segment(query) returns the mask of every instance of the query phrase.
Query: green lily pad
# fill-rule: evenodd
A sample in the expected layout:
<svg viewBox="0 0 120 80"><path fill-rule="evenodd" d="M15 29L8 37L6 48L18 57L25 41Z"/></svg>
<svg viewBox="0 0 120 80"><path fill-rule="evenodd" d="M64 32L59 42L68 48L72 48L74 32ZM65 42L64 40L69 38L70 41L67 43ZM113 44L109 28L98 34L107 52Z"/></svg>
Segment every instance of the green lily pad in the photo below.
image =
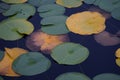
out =
<svg viewBox="0 0 120 80"><path fill-rule="evenodd" d="M65 11L65 8L61 6L54 4L50 4L46 5L43 5L38 8L39 15L42 17L47 17L54 16L63 15Z"/></svg>
<svg viewBox="0 0 120 80"><path fill-rule="evenodd" d="M53 16L49 17L46 17L41 20L41 30L46 33L49 34L56 34L54 35L61 34L65 34L69 32L69 31L66 26L65 21L66 23L67 16Z"/></svg>
<svg viewBox="0 0 120 80"><path fill-rule="evenodd" d="M6 40L16 40L21 38L25 35L28 35L33 32L34 28L33 24L28 21L24 19L7 19L9 20L5 20L0 23L0 38Z"/></svg>
<svg viewBox="0 0 120 80"><path fill-rule="evenodd" d="M37 7L42 6L40 5L52 4L56 1L54 0L48 0L50 1L46 0L28 0L28 3L33 5Z"/></svg>
<svg viewBox="0 0 120 80"><path fill-rule="evenodd" d="M120 20L120 7L116 8L112 11L112 13L111 14L113 18L116 18L114 19Z"/></svg>
<svg viewBox="0 0 120 80"><path fill-rule="evenodd" d="M112 12L113 9L119 7L120 7L120 0L110 0L112 1L106 0L101 0L99 4L99 7L104 10L108 12Z"/></svg>
<svg viewBox="0 0 120 80"><path fill-rule="evenodd" d="M12 66L14 71L17 73L21 74L22 75L29 76L36 75L42 73L46 71L50 68L51 64L50 60L40 53L38 52L30 52L26 54L24 54L20 56L14 61Z"/></svg>
<svg viewBox="0 0 120 80"><path fill-rule="evenodd" d="M0 51L0 62L2 60L4 56L4 52L2 51Z"/></svg>
<svg viewBox="0 0 120 80"><path fill-rule="evenodd" d="M10 5L9 5L5 3L0 3L0 13L2 13L6 11L10 8Z"/></svg>
<svg viewBox="0 0 120 80"><path fill-rule="evenodd" d="M0 0L6 3L23 3L27 1L28 0Z"/></svg>
<svg viewBox="0 0 120 80"><path fill-rule="evenodd" d="M89 4L93 4L96 0L84 0L85 3Z"/></svg>
<svg viewBox="0 0 120 80"><path fill-rule="evenodd" d="M100 74L94 77L93 80L120 80L120 75L115 74L111 73L102 73L104 74Z"/></svg>
<svg viewBox="0 0 120 80"><path fill-rule="evenodd" d="M0 75L0 80L5 80L1 77Z"/></svg>
<svg viewBox="0 0 120 80"><path fill-rule="evenodd" d="M32 6L32 5L25 3L23 4L17 4L11 5L10 9L3 13L4 16L12 16L12 18L22 18L26 19L29 18L29 17L34 15L36 11L35 7Z"/></svg>
<svg viewBox="0 0 120 80"><path fill-rule="evenodd" d="M68 8L72 8L81 6L83 4L82 1L84 0L56 0L56 3L60 5Z"/></svg>
<svg viewBox="0 0 120 80"><path fill-rule="evenodd" d="M79 64L86 60L89 54L89 50L83 46L79 44L73 43L64 43L62 44L61 44L54 48L52 51L51 57L58 63L60 64L73 65Z"/></svg>
<svg viewBox="0 0 120 80"><path fill-rule="evenodd" d="M100 0L95 0L94 4L93 2L94 5L98 6L98 4L102 1Z"/></svg>
<svg viewBox="0 0 120 80"><path fill-rule="evenodd" d="M67 72L69 73L64 73L58 76L55 80L91 80L89 77L84 74L76 72Z"/></svg>

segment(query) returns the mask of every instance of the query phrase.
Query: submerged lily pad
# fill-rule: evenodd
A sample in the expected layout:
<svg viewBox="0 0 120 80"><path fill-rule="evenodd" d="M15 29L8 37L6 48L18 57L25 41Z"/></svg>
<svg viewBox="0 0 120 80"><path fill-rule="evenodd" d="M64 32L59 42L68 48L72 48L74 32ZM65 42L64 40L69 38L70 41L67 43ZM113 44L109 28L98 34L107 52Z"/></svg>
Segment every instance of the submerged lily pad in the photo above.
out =
<svg viewBox="0 0 120 80"><path fill-rule="evenodd" d="M11 16L11 18L22 18L26 19L29 18L29 17L34 15L36 11L35 7L32 6L32 5L25 3L23 4L17 4L11 5L10 9L9 9L2 14L5 16Z"/></svg>
<svg viewBox="0 0 120 80"><path fill-rule="evenodd" d="M5 20L0 23L0 38L6 40L16 40L21 38L25 35L27 35L33 32L34 28L34 26L32 25L33 24L28 21L24 19L7 19L9 20Z"/></svg>
<svg viewBox="0 0 120 80"><path fill-rule="evenodd" d="M89 54L89 50L85 47L79 44L73 43L65 43L61 44L56 47L52 50L51 56L56 62L60 64L73 65L79 64L86 60L88 58Z"/></svg>
<svg viewBox="0 0 120 80"><path fill-rule="evenodd" d="M42 31L48 34L56 34L54 35L61 34L65 34L69 32L69 31L66 26L65 22L67 18L67 16L53 16L49 17L46 17L41 20L41 26L42 24L41 29Z"/></svg>
<svg viewBox="0 0 120 80"><path fill-rule="evenodd" d="M55 80L91 80L89 77L84 74L76 72L67 72L69 73L64 73L58 76Z"/></svg>
<svg viewBox="0 0 120 80"><path fill-rule="evenodd" d="M2 13L6 11L10 8L10 5L9 5L5 3L0 3L0 13Z"/></svg>
<svg viewBox="0 0 120 80"><path fill-rule="evenodd" d="M63 15L65 11L65 8L61 6L54 4L50 4L46 5L43 5L38 8L39 15L42 17L47 17L52 16Z"/></svg>
<svg viewBox="0 0 120 80"><path fill-rule="evenodd" d="M115 74L111 73L102 73L104 74L100 74L94 77L93 80L119 80L120 79L120 75Z"/></svg>
<svg viewBox="0 0 120 80"><path fill-rule="evenodd" d="M60 5L68 8L72 8L81 6L83 4L82 1L84 0L56 0L56 3Z"/></svg>
<svg viewBox="0 0 120 80"><path fill-rule="evenodd" d="M28 0L0 0L6 3L24 3Z"/></svg>
<svg viewBox="0 0 120 80"><path fill-rule="evenodd" d="M2 51L0 51L0 62L2 60L4 56L4 52Z"/></svg>
<svg viewBox="0 0 120 80"><path fill-rule="evenodd" d="M56 1L54 0L48 0L50 1L46 0L28 0L28 3L33 5L37 7L42 6L40 5L52 4Z"/></svg>
<svg viewBox="0 0 120 80"><path fill-rule="evenodd" d="M42 73L46 71L50 68L51 64L50 60L40 53L38 52L29 52L28 54L24 54L17 58L13 63L13 70L18 73L22 75L29 76L38 74Z"/></svg>

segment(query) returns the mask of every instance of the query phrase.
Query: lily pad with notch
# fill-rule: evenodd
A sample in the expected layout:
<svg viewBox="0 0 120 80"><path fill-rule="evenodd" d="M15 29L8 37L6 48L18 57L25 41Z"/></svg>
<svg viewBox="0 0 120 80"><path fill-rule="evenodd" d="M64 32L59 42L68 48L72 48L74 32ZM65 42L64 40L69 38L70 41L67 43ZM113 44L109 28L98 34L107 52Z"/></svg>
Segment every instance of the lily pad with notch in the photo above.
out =
<svg viewBox="0 0 120 80"><path fill-rule="evenodd" d="M71 43L67 42L69 43L65 42L67 43L63 43L55 47L52 51L51 56L57 63L61 64L70 65L74 65L79 64L86 60L88 58L89 54L89 50L85 47L79 44L75 43Z"/></svg>
<svg viewBox="0 0 120 80"><path fill-rule="evenodd" d="M46 5L43 5L38 8L39 15L42 17L47 17L54 16L63 15L65 12L65 8L61 6L54 4L50 4Z"/></svg>
<svg viewBox="0 0 120 80"><path fill-rule="evenodd" d="M41 30L46 33L49 34L57 35L60 34L65 34L69 32L69 31L66 26L65 21L66 23L67 16L52 16L50 17L46 17L41 20Z"/></svg>
<svg viewBox="0 0 120 80"><path fill-rule="evenodd" d="M30 76L40 74L46 71L50 68L51 64L50 60L43 55L41 54L43 53L35 52L29 52L28 54L24 54L19 57L13 62L13 66L12 66L14 71L17 73L22 74L20 75Z"/></svg>

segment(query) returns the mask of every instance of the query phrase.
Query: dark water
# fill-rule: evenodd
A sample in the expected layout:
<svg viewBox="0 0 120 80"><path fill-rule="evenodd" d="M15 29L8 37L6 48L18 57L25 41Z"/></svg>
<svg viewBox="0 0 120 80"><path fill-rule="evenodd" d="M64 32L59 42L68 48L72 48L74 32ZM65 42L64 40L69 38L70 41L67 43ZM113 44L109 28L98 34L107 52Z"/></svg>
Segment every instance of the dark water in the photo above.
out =
<svg viewBox="0 0 120 80"><path fill-rule="evenodd" d="M115 54L114 54L116 50L120 47L120 45L113 46L107 47L102 46L95 41L93 37L93 35L87 36L82 36L77 34L71 33L69 33L69 35L71 42L79 43L88 48L90 52L90 54L88 58L85 62L81 63L82 64L72 66L60 65L53 61L53 59L48 55L44 55L46 56L51 60L52 64L51 68L48 71L38 75L26 77L27 76L23 76L18 78L11 77L7 77L3 76L5 80L54 80L58 75L63 73L66 72L72 72L70 71L76 72L80 72L84 73L90 77L91 78L92 78L96 75L102 73L113 73L120 74L120 67L118 67L115 63ZM3 50L4 50L4 47L10 47L8 48L16 47L18 47L17 46L22 48L27 49L25 45L25 43L26 37L23 38L17 41L8 41L0 40L0 49ZM112 17L106 21L106 27L107 25L106 31L108 31L112 33L116 33L119 29L120 31L120 21L118 21L114 19ZM88 5L84 4L83 6L76 8L70 9L66 9L66 11L65 15L70 16L71 14L87 10L89 10L87 9L93 5ZM35 30L40 29L40 22L41 18L37 15L39 14L37 12L30 20L34 25L35 26ZM0 13L0 21L4 19L6 18L4 17L3 17Z"/></svg>

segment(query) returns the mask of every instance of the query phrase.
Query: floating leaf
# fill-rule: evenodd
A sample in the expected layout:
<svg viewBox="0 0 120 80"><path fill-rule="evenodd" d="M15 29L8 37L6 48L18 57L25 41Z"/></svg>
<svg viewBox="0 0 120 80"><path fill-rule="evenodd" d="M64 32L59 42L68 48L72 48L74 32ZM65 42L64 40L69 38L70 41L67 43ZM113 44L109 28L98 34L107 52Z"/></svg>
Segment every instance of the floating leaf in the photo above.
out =
<svg viewBox="0 0 120 80"><path fill-rule="evenodd" d="M11 5L10 9L3 13L4 16L13 16L10 18L22 18L26 19L35 14L36 10L32 5L25 3L23 4L17 4Z"/></svg>
<svg viewBox="0 0 120 80"><path fill-rule="evenodd" d="M120 75L115 74L111 73L102 73L104 74L100 74L94 77L93 80L119 80L120 79Z"/></svg>
<svg viewBox="0 0 120 80"><path fill-rule="evenodd" d="M46 5L43 5L38 8L39 15L42 17L47 17L54 16L63 15L65 11L65 8L61 6L54 4L50 4Z"/></svg>
<svg viewBox="0 0 120 80"><path fill-rule="evenodd" d="M116 57L120 58L120 48L118 48L115 53Z"/></svg>
<svg viewBox="0 0 120 80"><path fill-rule="evenodd" d="M56 34L54 35L61 34L65 34L69 32L69 31L66 26L65 22L67 18L67 16L53 16L49 17L46 17L42 19L41 23L42 27L41 30L46 33L49 34Z"/></svg>
<svg viewBox="0 0 120 80"><path fill-rule="evenodd" d="M94 35L94 39L100 44L104 46L113 46L119 44L120 44L120 38L114 35L109 33L110 32L104 31L98 34Z"/></svg>
<svg viewBox="0 0 120 80"><path fill-rule="evenodd" d="M23 34L27 35L31 33L32 33L33 29L34 31L34 26L32 25L33 24L28 21L24 19L7 19L9 20L4 20L4 21L0 23L0 38L6 40L16 40L21 38L25 35Z"/></svg>
<svg viewBox="0 0 120 80"><path fill-rule="evenodd" d="M50 35L43 32L39 30L35 32L34 32L29 36L28 37L26 41L26 45L30 50L35 51L40 51L40 50L45 53L51 53L51 50L56 46L64 42L70 41L69 40L69 39L67 35Z"/></svg>
<svg viewBox="0 0 120 80"><path fill-rule="evenodd" d="M48 0L50 1L46 0L28 0L28 3L33 5L37 7L42 6L40 5L52 4L56 1L54 0Z"/></svg>
<svg viewBox="0 0 120 80"><path fill-rule="evenodd" d="M96 0L82 0L86 3L89 4L93 4Z"/></svg>
<svg viewBox="0 0 120 80"><path fill-rule="evenodd" d="M2 60L4 56L4 52L2 51L0 51L0 62Z"/></svg>
<svg viewBox="0 0 120 80"><path fill-rule="evenodd" d="M68 8L72 8L81 6L83 4L82 1L84 0L56 0L56 3L60 5Z"/></svg>
<svg viewBox="0 0 120 80"><path fill-rule="evenodd" d="M97 6L98 6L101 1L102 0L95 0L95 2L93 4Z"/></svg>
<svg viewBox="0 0 120 80"><path fill-rule="evenodd" d="M118 19L116 20L120 20L120 13L119 15L120 11L120 7L116 8L112 11L112 13L111 14L113 18Z"/></svg>
<svg viewBox="0 0 120 80"><path fill-rule="evenodd" d="M74 14L73 14L69 17L68 18L66 21L66 23L68 28L71 32L76 33L82 35L87 35L96 34L102 32L104 29L105 31L105 19L100 13L96 12L85 11L83 12L78 13Z"/></svg>
<svg viewBox="0 0 120 80"><path fill-rule="evenodd" d="M89 77L84 74L76 72L67 72L69 73L64 73L58 76L55 80L91 80Z"/></svg>
<svg viewBox="0 0 120 80"><path fill-rule="evenodd" d="M60 64L73 65L79 64L86 60L87 59L89 54L89 50L83 46L79 44L73 43L65 43L61 44L54 48L52 51L51 57L57 62Z"/></svg>
<svg viewBox="0 0 120 80"><path fill-rule="evenodd" d="M10 8L10 5L4 3L0 3L0 13L2 13L6 11Z"/></svg>
<svg viewBox="0 0 120 80"><path fill-rule="evenodd" d="M28 54L24 54L17 58L13 63L13 70L18 73L22 75L29 76L38 74L42 73L46 71L50 68L51 64L50 60L44 56L40 53L36 52L29 52Z"/></svg>
<svg viewBox="0 0 120 80"><path fill-rule="evenodd" d="M6 3L24 3L28 0L0 0Z"/></svg>
<svg viewBox="0 0 120 80"><path fill-rule="evenodd" d="M110 0L112 1L106 0L101 0L99 4L99 7L104 10L108 12L112 12L113 9L116 8L120 7L120 0Z"/></svg>

